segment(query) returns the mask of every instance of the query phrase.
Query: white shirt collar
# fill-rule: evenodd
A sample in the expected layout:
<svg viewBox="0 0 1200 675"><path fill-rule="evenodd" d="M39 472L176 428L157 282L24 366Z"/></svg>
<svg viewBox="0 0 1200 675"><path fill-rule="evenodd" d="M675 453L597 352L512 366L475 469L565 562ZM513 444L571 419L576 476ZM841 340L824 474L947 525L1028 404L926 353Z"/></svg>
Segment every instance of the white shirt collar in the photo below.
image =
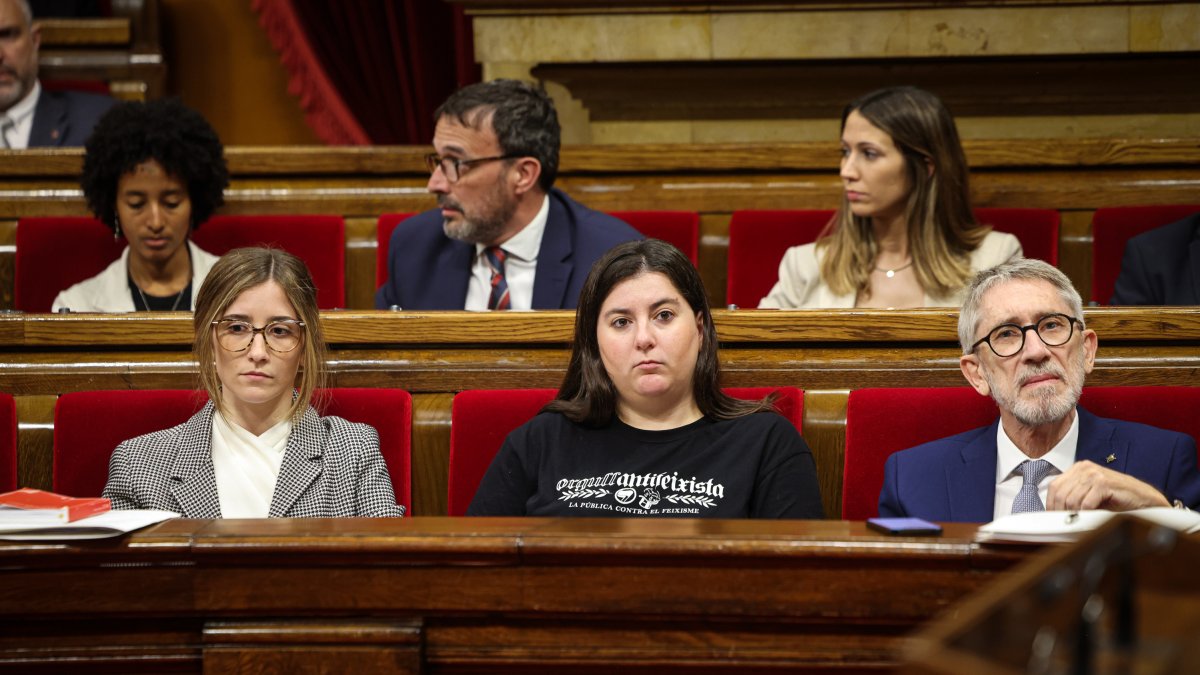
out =
<svg viewBox="0 0 1200 675"><path fill-rule="evenodd" d="M11 106L5 113L14 123L18 125L24 121L26 117L32 116L41 92L41 86L39 81L35 80L34 85L22 100Z"/></svg>
<svg viewBox="0 0 1200 675"><path fill-rule="evenodd" d="M13 121L13 128L7 132L6 139L10 148L28 149L31 136L35 109L41 93L40 82L35 80L34 85L23 99L11 107L3 114Z"/></svg>
<svg viewBox="0 0 1200 675"><path fill-rule="evenodd" d="M549 197L546 195L538 212L530 222L513 236L501 245L502 250L509 256L515 257L526 262L536 261L540 247L544 230L548 221L549 203ZM486 247L482 244L476 244L476 255L480 256Z"/></svg>
<svg viewBox="0 0 1200 675"><path fill-rule="evenodd" d="M1074 465L1079 435L1079 411L1075 411L1074 418L1066 434L1048 453L1040 458L1048 461L1054 468L1052 475L1061 474ZM1004 430L1003 424L999 423L997 434L997 478L1001 481L1013 475L1019 465L1030 458L1015 445Z"/></svg>

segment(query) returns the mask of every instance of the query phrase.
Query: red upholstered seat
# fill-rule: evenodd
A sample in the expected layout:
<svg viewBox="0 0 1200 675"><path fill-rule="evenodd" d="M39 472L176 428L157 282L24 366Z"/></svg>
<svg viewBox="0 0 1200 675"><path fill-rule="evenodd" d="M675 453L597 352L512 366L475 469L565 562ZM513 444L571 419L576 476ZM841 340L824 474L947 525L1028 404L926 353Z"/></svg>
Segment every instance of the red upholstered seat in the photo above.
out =
<svg viewBox="0 0 1200 675"><path fill-rule="evenodd" d="M398 223L416 214L410 213L390 213L383 214L378 218L377 225L376 288L382 287L388 277L388 256L391 236Z"/></svg>
<svg viewBox="0 0 1200 675"><path fill-rule="evenodd" d="M27 312L49 312L54 299L58 293L72 285L98 274L120 255L126 244L124 240L114 241L112 230L96 219L88 217L39 217L19 219L15 239L14 307Z"/></svg>
<svg viewBox="0 0 1200 675"><path fill-rule="evenodd" d="M1053 209L1019 208L977 208L973 210L977 222L992 226L995 231L1012 234L1020 240L1025 258L1040 259L1052 265L1058 265L1058 246L1060 227L1060 213Z"/></svg>
<svg viewBox="0 0 1200 675"><path fill-rule="evenodd" d="M0 393L0 493L17 489L17 419L14 398L8 394Z"/></svg>
<svg viewBox="0 0 1200 675"><path fill-rule="evenodd" d="M1095 212L1092 221L1093 243L1091 300L1100 304L1109 304L1114 291L1116 279L1119 275L1126 242L1131 238L1148 230L1180 220L1200 210L1200 204L1188 205L1166 205L1098 208Z"/></svg>
<svg viewBox="0 0 1200 675"><path fill-rule="evenodd" d="M112 391L88 391L63 394L57 401L55 409L53 464L53 491L77 497L98 497L107 481L109 458L117 445L128 439L184 423L209 400L205 392L189 390L116 390Z"/></svg>
<svg viewBox="0 0 1200 675"><path fill-rule="evenodd" d="M380 441L380 450L387 465L397 503L406 507L405 515L412 515L411 484L411 441L412 397L407 391L399 389L365 388L332 388L318 391L314 401L323 416L338 416L352 422L368 424L377 430Z"/></svg>
<svg viewBox="0 0 1200 675"><path fill-rule="evenodd" d="M221 255L235 248L250 246L272 246L288 251L305 262L317 288L319 309L330 309L345 306L345 222L340 215L230 215L215 216L195 230L192 236L197 245L215 255Z"/></svg>
<svg viewBox="0 0 1200 675"><path fill-rule="evenodd" d="M730 223L727 269L727 291L726 302L744 308L756 308L762 298L768 294L778 279L779 264L788 248L815 241L834 215L834 210L741 210L733 212Z"/></svg>
<svg viewBox="0 0 1200 675"><path fill-rule="evenodd" d="M182 424L209 400L205 392L186 390L116 390L67 393L58 398L55 411L53 486L55 492L76 496L99 496L106 482L109 458L117 445L127 439ZM406 391L391 389L334 389L318 390L314 399L324 415L338 415L350 421L370 424L379 432L381 452L387 464L398 504L410 505L411 396Z"/></svg>
<svg viewBox="0 0 1200 675"><path fill-rule="evenodd" d="M543 406L555 397L556 389L518 389L514 390L467 390L456 395L452 404L452 420L449 462L448 513L452 516L464 515L488 467L509 433L534 417ZM800 429L803 415L803 391L790 387L760 387L756 388L729 388L724 391L735 397L746 399L760 399L774 392L780 393L774 404L780 413Z"/></svg>
<svg viewBox="0 0 1200 675"><path fill-rule="evenodd" d="M698 253L700 218L698 213L689 211L612 211L611 215L627 223L647 238L659 239L670 243L686 255L694 265L698 263Z"/></svg>
<svg viewBox="0 0 1200 675"><path fill-rule="evenodd" d="M733 212L730 223L727 281L727 302L743 308L757 307L759 302L770 290L777 280L779 265L787 248L814 242L836 212L829 210L787 210L765 211L746 210ZM1051 209L974 208L975 219L981 223L992 225L996 231L1013 234L1021 241L1026 257L1035 257L1057 265L1060 218L1058 212Z"/></svg>
<svg viewBox="0 0 1200 675"><path fill-rule="evenodd" d="M95 219L86 217L56 217L52 218L22 218L17 222L14 293L16 308L29 312L48 312L55 296L69 286L94 276L119 257L126 244L124 240L114 241L111 230ZM318 288L319 308L326 309L344 306L344 220L339 216L214 216L191 235L198 246L217 256L241 246L270 245L287 250L304 260Z"/></svg>
<svg viewBox="0 0 1200 675"><path fill-rule="evenodd" d="M902 389L864 389L851 392L847 412L847 429L842 518L849 520L860 520L877 515L878 499L882 486L884 465L889 454L920 444L989 424L998 416L998 410L990 398L981 396L968 387L958 388ZM1200 387L1147 386L1143 387L1085 387L1079 404L1095 415L1146 424L1187 434L1200 439Z"/></svg>
<svg viewBox="0 0 1200 675"><path fill-rule="evenodd" d="M999 415L992 399L980 395L969 387L955 388L919 388L863 389L851 391L848 402L843 490L842 519L861 520L877 515L885 461L893 453L910 447L989 424Z"/></svg>
<svg viewBox="0 0 1200 675"><path fill-rule="evenodd" d="M1139 387L1084 387L1079 404L1090 412L1099 416L1140 423L1187 434L1200 441L1200 387L1174 386L1143 386Z"/></svg>

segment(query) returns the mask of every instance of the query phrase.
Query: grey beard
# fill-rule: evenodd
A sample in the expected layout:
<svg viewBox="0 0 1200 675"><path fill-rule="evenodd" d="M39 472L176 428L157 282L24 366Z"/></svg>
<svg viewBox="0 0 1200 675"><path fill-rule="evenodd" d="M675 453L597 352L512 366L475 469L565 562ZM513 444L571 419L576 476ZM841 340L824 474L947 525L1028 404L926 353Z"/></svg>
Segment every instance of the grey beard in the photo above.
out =
<svg viewBox="0 0 1200 675"><path fill-rule="evenodd" d="M1026 426L1038 426L1063 419L1076 407L1082 392L1085 354L1081 351L1073 372L1063 372L1053 367L1042 367L1023 373L1023 377L1044 373L1058 374L1067 386L1066 391L1061 394L1049 392L1040 393L1035 401L1029 401L1021 398L1018 393L1011 395L997 387L991 373L985 370L984 375L995 400L1001 409L1010 411L1019 422Z"/></svg>

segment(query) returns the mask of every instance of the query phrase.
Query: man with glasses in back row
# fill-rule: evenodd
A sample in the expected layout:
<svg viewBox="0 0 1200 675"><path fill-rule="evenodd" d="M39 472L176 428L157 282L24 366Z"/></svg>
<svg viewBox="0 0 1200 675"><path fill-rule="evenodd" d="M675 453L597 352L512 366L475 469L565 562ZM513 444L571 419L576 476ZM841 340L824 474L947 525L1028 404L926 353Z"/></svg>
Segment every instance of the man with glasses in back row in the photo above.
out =
<svg viewBox="0 0 1200 675"><path fill-rule="evenodd" d="M406 310L575 309L581 287L594 261L616 244L642 238L638 232L620 220L585 207L553 187L558 165L560 129L552 99L539 88L514 80L496 80L461 88L436 110L435 152L426 157L431 174L427 190L437 196L438 208L400 222L390 238L387 281L376 293L376 308L399 307Z"/></svg>
<svg viewBox="0 0 1200 675"><path fill-rule="evenodd" d="M1011 513L1047 510L1104 509L1118 511L1157 506L1196 507L1200 502L1200 484L1195 441L1188 435L1140 424L1096 417L1077 405L1085 379L1093 367L1098 342L1096 333L1083 325L1081 296L1061 271L1038 259L1020 259L979 273L967 288L957 328L963 351L959 367L974 390L995 400L1001 416L994 424L893 454L888 458L879 504L880 516L913 516L935 521L986 522Z"/></svg>

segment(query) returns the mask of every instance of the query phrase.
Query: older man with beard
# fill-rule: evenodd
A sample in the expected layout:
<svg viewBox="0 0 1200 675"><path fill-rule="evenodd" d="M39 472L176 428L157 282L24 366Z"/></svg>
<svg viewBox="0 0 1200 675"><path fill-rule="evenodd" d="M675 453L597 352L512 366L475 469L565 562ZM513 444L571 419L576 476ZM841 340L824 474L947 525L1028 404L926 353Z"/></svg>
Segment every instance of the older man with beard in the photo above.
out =
<svg viewBox="0 0 1200 675"><path fill-rule="evenodd" d="M398 307L408 310L504 310L576 308L581 287L594 261L618 243L643 238L633 228L616 218L588 209L553 187L558 165L560 129L552 99L539 88L514 80L497 80L463 87L435 111L434 152L426 157L431 176L426 189L437 196L438 208L400 222L391 236L388 254L388 279L376 294L376 308Z"/></svg>
<svg viewBox="0 0 1200 675"><path fill-rule="evenodd" d="M38 56L41 36L38 24L34 23L29 3L25 0L0 0L0 148L21 149L34 147L83 145L100 117L115 104L115 100L105 96L76 92L54 92L44 90L38 80Z"/></svg>
<svg viewBox="0 0 1200 675"><path fill-rule="evenodd" d="M881 516L914 516L936 521L986 522L1007 514L1029 511L1092 509L1125 510L1156 506L1195 507L1200 501L1200 483L1195 442L1190 436L1144 425L1097 417L1077 406L1085 378L1094 366L1098 335L1083 324L1081 298L1063 272L1039 260L1023 259L980 272L968 287L958 326L963 353L959 366L973 389L996 400L1001 415L994 424L893 454L887 461L879 506Z"/></svg>

